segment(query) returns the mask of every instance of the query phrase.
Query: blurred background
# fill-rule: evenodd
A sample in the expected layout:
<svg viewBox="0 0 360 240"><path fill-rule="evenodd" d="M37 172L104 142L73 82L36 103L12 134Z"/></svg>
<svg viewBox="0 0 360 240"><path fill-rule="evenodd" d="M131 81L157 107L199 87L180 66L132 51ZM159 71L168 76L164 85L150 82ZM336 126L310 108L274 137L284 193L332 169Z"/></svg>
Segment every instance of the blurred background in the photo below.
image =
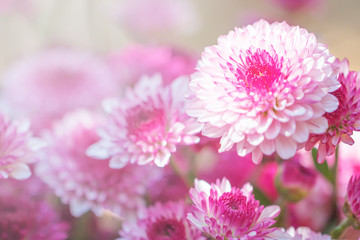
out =
<svg viewBox="0 0 360 240"><path fill-rule="evenodd" d="M188 49L199 55L205 46L215 44L218 36L226 34L236 26L243 26L261 18L271 21L286 21L291 24L301 26L316 34L319 40L328 45L332 54L340 58L348 57L352 70L360 69L360 2L356 0L230 0L223 1L215 0L71 0L0 0L0 74L10 64L19 58L44 48L55 46L66 46L90 50L100 54L106 54L112 50L118 50L132 43L165 44Z"/></svg>

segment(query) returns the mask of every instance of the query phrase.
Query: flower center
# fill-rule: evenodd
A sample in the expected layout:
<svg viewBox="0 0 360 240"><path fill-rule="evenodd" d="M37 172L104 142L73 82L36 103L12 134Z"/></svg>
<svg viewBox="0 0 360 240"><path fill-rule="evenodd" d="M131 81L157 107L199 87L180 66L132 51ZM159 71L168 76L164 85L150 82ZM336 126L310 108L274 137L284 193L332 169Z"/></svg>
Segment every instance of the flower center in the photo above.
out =
<svg viewBox="0 0 360 240"><path fill-rule="evenodd" d="M246 196L245 196L239 191L233 191L231 192L227 192L222 195L219 199L219 206L221 207L223 215L232 222L236 223L237 226L250 227L255 219L256 215L256 211L257 205L255 201L254 202L247 200Z"/></svg>
<svg viewBox="0 0 360 240"><path fill-rule="evenodd" d="M148 107L142 104L128 110L126 119L128 126L128 133L137 137L138 138L151 137L155 137L155 135L163 133L163 128L165 125L165 119L164 110L156 108L151 106L151 102Z"/></svg>
<svg viewBox="0 0 360 240"><path fill-rule="evenodd" d="M238 63L236 69L232 68L230 69L234 74L237 80L235 84L248 92L253 92L257 94L266 94L276 88L276 83L282 80L283 75L281 71L282 67L282 61L279 60L276 54L274 58L265 50L258 49L254 52L249 51L251 50L246 51L246 56L245 60L242 60L242 63Z"/></svg>
<svg viewBox="0 0 360 240"><path fill-rule="evenodd" d="M176 219L168 219L160 218L162 219L158 219L155 223L150 224L147 228L147 235L149 239L154 240L184 240L186 239L185 228L183 223Z"/></svg>

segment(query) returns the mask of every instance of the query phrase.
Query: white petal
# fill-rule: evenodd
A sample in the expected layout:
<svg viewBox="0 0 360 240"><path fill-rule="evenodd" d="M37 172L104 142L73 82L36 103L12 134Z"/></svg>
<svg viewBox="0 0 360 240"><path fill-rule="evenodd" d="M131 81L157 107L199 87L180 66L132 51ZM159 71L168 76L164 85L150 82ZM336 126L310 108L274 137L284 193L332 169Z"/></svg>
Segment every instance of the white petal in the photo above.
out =
<svg viewBox="0 0 360 240"><path fill-rule="evenodd" d="M301 143L302 143L307 141L309 137L309 133L308 128L306 124L302 122L298 122L297 124L296 122L296 129L292 137L296 142Z"/></svg>
<svg viewBox="0 0 360 240"><path fill-rule="evenodd" d="M275 140L265 140L259 145L261 146L259 146L262 152L266 155L270 155L274 153L275 149Z"/></svg>
<svg viewBox="0 0 360 240"><path fill-rule="evenodd" d="M10 174L10 176L18 180L23 180L29 178L31 175L31 171L28 165L24 163L18 163L10 166L12 170Z"/></svg>
<svg viewBox="0 0 360 240"><path fill-rule="evenodd" d="M326 119L327 118L322 117L321 118L313 119L307 122L307 125L310 133L317 134L322 134L326 131L328 127L328 123Z"/></svg>
<svg viewBox="0 0 360 240"><path fill-rule="evenodd" d="M335 111L338 107L339 103L337 98L332 94L327 94L322 100L321 102L326 112L331 112Z"/></svg>
<svg viewBox="0 0 360 240"><path fill-rule="evenodd" d="M285 137L286 136L279 135L275 140L276 147L276 151L282 159L288 159L294 156L296 152L297 148L297 144L296 143L293 139Z"/></svg>

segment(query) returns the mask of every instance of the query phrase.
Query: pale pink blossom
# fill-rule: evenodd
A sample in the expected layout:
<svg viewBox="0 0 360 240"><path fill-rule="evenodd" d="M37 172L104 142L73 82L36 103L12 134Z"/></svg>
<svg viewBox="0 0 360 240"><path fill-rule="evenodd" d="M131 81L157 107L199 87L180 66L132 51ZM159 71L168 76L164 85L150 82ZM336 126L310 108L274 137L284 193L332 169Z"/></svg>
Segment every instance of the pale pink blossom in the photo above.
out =
<svg viewBox="0 0 360 240"><path fill-rule="evenodd" d="M339 107L333 113L327 113L324 115L328 121L328 130L323 134L311 134L305 149L310 150L315 144L319 143L317 159L319 163L324 162L326 157L334 154L336 148L340 142L343 142L350 145L354 145L354 141L351 137L354 131L360 131L360 74L354 71L349 71L349 64L347 59L340 61L338 59L336 63L340 69L338 80L342 86L332 94L339 100Z"/></svg>
<svg viewBox="0 0 360 240"><path fill-rule="evenodd" d="M136 223L126 222L123 224L123 228L120 232L120 236L119 240L205 240L206 238L202 236L202 232L189 224L186 218L187 207L183 201L177 202L170 202L163 204L158 203L148 208L138 219Z"/></svg>
<svg viewBox="0 0 360 240"><path fill-rule="evenodd" d="M251 25L236 29L225 36L219 37L217 45L206 48L190 83L190 88L194 95L190 97L190 103L187 108L187 113L191 116L196 117L199 122L205 124L202 133L206 136L216 138L221 137L219 152L228 151L235 146L240 157L252 152L252 159L256 164L262 160L263 154L270 155L276 152L281 158L286 159L293 157L298 149L303 147L310 134L323 134L328 127L327 121L323 114L336 110L338 102L335 96L329 93L336 90L340 86L337 80L337 74L333 65L335 59L329 52L326 46L318 42L314 35L299 27L289 26L286 22L270 24L263 19Z"/></svg>
<svg viewBox="0 0 360 240"><path fill-rule="evenodd" d="M235 187L231 187L230 183L225 177L221 181L218 179L215 184L210 184L202 180L195 179L195 188L190 189L190 196L193 202L193 210L188 215L189 222L205 233L205 235L218 240L233 239L242 239L246 240L255 239L288 239L287 234L282 234L280 230L271 227L276 221L274 220L280 212L280 207L273 205L265 207L259 204L259 201L256 201L252 193L253 187L247 183L240 189Z"/></svg>
<svg viewBox="0 0 360 240"><path fill-rule="evenodd" d="M100 103L104 97L114 96L119 90L115 82L109 66L99 58L85 51L62 48L53 48L38 53L34 55L28 56L14 63L6 72L2 82L2 97L12 114L29 117L32 122L32 128L37 133L44 128L49 128L54 120L60 118L67 112L81 107L88 108L93 108L100 107Z"/></svg>
<svg viewBox="0 0 360 240"><path fill-rule="evenodd" d="M200 23L196 9L193 2L189 0L141 0L123 1L119 0L119 7L116 8L117 12L113 10L115 16L118 20L122 27L129 31L131 33L139 37L161 35L161 33L186 34L191 34L197 29Z"/></svg>
<svg viewBox="0 0 360 240"><path fill-rule="evenodd" d="M54 208L44 201L43 189L39 191L38 186L40 182L36 179L31 178L20 182L13 180L6 181L0 180L0 234L0 240L63 240L68 239L68 234L70 227L67 223L61 220L59 215Z"/></svg>
<svg viewBox="0 0 360 240"><path fill-rule="evenodd" d="M157 46L135 45L131 45L121 50L113 53L108 58L108 62L120 84L125 85L135 85L140 80L143 75L149 75L151 76L158 73L162 75L163 80L165 84L169 84L179 76L192 74L195 70L196 62L197 59L192 55L182 50L173 48L168 46Z"/></svg>
<svg viewBox="0 0 360 240"><path fill-rule="evenodd" d="M6 116L0 113L0 131L1 135L0 142L0 179L14 178L20 180L26 179L31 176L31 172L29 164L36 162L38 158L35 153L42 145L40 141L32 137L31 131L29 130L30 126L28 121L20 120L16 120L12 121Z"/></svg>
<svg viewBox="0 0 360 240"><path fill-rule="evenodd" d="M332 238L328 235L324 234L324 235L320 233L314 232L309 228L305 227L298 227L296 230L294 227L291 227L285 231L292 236L291 240L331 240Z"/></svg>
<svg viewBox="0 0 360 240"><path fill-rule="evenodd" d="M54 190L55 194L60 197L63 203L69 204L71 213L75 216L79 216L91 209L97 215L102 215L105 208L115 213L124 218L134 216L139 209L145 206L145 199L143 198L146 192L145 186L148 181L157 174L156 168L154 169L148 166L141 167L134 165L124 166L122 170L117 170L109 168L109 159L102 160L94 159L86 155L86 149L92 144L99 140L96 130L102 123L101 117L85 110L76 110L78 111L68 113L59 121L55 122L51 131L45 133L44 138L48 141L48 146L41 151L41 160L37 165L36 172L39 177Z"/></svg>
<svg viewBox="0 0 360 240"><path fill-rule="evenodd" d="M163 167L168 164L172 153L174 153L178 144L190 145L199 142L199 137L195 135L200 131L201 126L191 119L184 113L185 93L187 92L188 78L184 77L180 77L170 85L164 86L159 74L149 78L145 77L132 89L128 89L127 95L121 100L107 101L105 104L105 109L109 115L109 124L99 132L102 139L97 143L88 149L88 155L100 158L106 158L110 157L110 168L122 168L128 163L141 165L153 163L159 167Z"/></svg>

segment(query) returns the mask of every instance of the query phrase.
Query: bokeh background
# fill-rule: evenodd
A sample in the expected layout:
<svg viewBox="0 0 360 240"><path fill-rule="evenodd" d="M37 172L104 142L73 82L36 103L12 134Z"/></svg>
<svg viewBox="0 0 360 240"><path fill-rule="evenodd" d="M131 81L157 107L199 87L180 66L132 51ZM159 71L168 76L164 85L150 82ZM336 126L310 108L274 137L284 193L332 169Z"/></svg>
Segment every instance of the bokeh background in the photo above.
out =
<svg viewBox="0 0 360 240"><path fill-rule="evenodd" d="M167 6L162 5L171 17L157 14L158 7L142 9L139 5L143 2L162 4L159 0L136 1L128 0L0 0L0 9L0 74L10 64L20 57L48 47L62 45L87 49L104 55L111 50L117 50L131 43L168 44L188 49L200 54L205 46L215 44L218 36L225 34L236 26L241 26L251 23L260 18L264 18L270 21L286 21L294 25L298 25L315 33L320 41L327 44L333 54L340 58L347 57L350 61L350 66L352 70L360 69L360 0L317 0L300 9L288 10L274 0L172 0L174 9L166 10ZM155 25L168 24L160 31L144 31L130 24L128 20L131 16L144 22L155 21ZM171 20L180 22L171 26ZM180 2L177 9L174 2ZM11 6L10 2L17 3ZM155 26L156 30L161 27Z"/></svg>

